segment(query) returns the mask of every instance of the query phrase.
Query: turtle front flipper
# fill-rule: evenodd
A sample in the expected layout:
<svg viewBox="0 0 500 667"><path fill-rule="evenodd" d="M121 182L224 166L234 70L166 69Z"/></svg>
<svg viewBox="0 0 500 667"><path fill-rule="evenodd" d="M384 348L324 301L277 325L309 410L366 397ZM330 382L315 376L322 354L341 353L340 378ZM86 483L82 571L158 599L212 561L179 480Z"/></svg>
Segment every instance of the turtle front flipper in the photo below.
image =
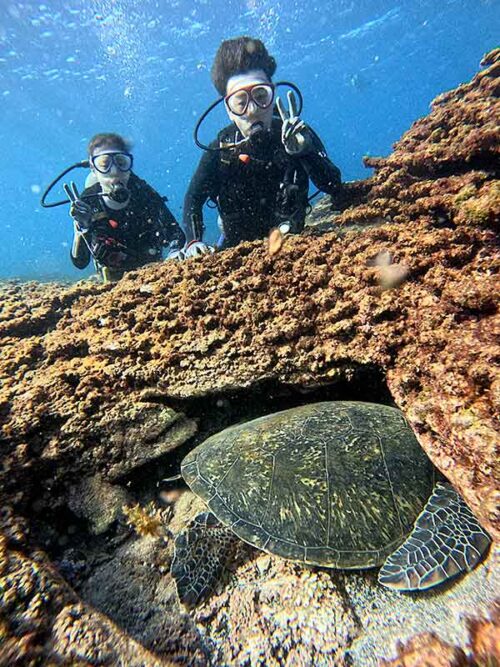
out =
<svg viewBox="0 0 500 667"><path fill-rule="evenodd" d="M482 558L491 543L489 535L485 532L461 497L449 483L438 483L422 512L418 517L413 530L405 542L392 554L387 558L378 575L379 582L385 586L403 591L424 590L440 584L462 572L472 570Z"/></svg>
<svg viewBox="0 0 500 667"><path fill-rule="evenodd" d="M237 541L235 534L221 524L214 515L207 511L195 517L184 532L178 535L175 541L174 555L171 566L171 574L175 581L180 600L190 608L210 594L219 578Z"/></svg>

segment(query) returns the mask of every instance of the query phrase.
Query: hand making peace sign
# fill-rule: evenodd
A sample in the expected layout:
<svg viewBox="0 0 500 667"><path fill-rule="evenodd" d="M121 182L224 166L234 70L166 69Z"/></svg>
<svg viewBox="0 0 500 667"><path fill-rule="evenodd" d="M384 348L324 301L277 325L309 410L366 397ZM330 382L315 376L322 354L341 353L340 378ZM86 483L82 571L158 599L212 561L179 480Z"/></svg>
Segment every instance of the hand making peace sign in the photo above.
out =
<svg viewBox="0 0 500 667"><path fill-rule="evenodd" d="M72 181L69 185L65 183L63 187L67 195L71 202L70 214L74 221L77 231L81 233L88 231L92 215L92 210L89 204L80 198L80 196L76 184Z"/></svg>
<svg viewBox="0 0 500 667"><path fill-rule="evenodd" d="M276 106L283 122L281 139L286 151L290 155L298 156L310 150L311 146L311 136L310 131L305 122L300 119L297 114L297 104L293 91L288 91L287 95L288 105L288 113L285 108L279 96L276 100Z"/></svg>

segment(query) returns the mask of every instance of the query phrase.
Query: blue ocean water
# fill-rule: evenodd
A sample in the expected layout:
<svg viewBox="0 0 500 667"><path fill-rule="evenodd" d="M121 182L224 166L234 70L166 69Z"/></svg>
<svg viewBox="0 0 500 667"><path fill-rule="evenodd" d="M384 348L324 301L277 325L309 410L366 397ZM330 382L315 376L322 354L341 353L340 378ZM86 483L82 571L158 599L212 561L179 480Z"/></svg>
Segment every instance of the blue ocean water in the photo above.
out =
<svg viewBox="0 0 500 667"><path fill-rule="evenodd" d="M498 0L258 0L58 0L43 3L2 1L0 9L0 96L2 113L0 127L0 278L77 279L85 275L73 268L68 257L72 228L66 207L45 210L38 204L42 190L65 167L84 158L87 140L98 131L116 131L134 141L135 172L168 198L171 210L180 221L184 193L201 154L191 136L198 115L217 97L208 74L219 41L245 33L262 39L279 63L276 78L295 81L306 99L302 116L321 136L333 161L341 168L344 181L366 177L370 172L362 166L362 156L388 154L394 141L419 117L427 113L431 100L439 93L466 81L477 71L482 55L497 45L500 7ZM226 121L222 110L205 124L202 138L210 140ZM217 235L213 213L207 212L209 241ZM82 169L75 180L82 185L86 174Z"/></svg>

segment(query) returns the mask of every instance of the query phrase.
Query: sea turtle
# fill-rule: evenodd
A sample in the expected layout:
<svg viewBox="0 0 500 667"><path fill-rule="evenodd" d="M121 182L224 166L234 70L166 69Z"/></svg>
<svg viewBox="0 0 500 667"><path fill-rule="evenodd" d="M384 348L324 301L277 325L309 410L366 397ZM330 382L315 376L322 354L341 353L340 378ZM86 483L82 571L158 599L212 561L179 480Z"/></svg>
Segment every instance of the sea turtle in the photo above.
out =
<svg viewBox="0 0 500 667"><path fill-rule="evenodd" d="M181 475L192 490L204 500L211 512L198 515L187 529L177 537L171 571L182 601L190 607L210 592L224 565L236 536L262 550L302 564L345 569L371 568L382 565L377 579L385 586L405 591L421 590L433 587L475 566L486 552L491 541L463 500L448 482L436 480L437 472L422 449L402 413L393 407L362 402L341 401L310 404L258 418L229 428L210 437L186 456L181 465Z"/></svg>

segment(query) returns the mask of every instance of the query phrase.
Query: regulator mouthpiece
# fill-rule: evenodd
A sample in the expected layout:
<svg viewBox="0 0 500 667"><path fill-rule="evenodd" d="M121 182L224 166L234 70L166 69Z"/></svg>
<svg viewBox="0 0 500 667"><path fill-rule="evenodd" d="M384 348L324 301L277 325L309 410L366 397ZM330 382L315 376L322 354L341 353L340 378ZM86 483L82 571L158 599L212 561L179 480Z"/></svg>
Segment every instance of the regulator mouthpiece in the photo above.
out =
<svg viewBox="0 0 500 667"><path fill-rule="evenodd" d="M249 137L252 138L256 135L259 134L264 131L265 128L263 122L259 121L256 121L251 127L249 133Z"/></svg>
<svg viewBox="0 0 500 667"><path fill-rule="evenodd" d="M125 203L129 197L129 191L127 187L121 183L117 183L112 185L108 196L114 201L121 204Z"/></svg>

